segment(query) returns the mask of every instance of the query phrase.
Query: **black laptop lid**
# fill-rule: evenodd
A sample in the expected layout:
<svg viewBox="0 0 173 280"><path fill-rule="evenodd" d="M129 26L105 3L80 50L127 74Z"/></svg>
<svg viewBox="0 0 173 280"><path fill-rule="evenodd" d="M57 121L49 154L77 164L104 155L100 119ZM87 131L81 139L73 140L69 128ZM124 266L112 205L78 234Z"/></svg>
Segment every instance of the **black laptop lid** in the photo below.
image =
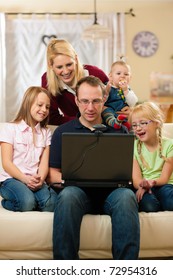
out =
<svg viewBox="0 0 173 280"><path fill-rule="evenodd" d="M133 147L134 149L134 135L130 134L102 133L103 134L85 133L62 133L62 178L68 185L73 184L84 186L105 186L105 183L115 186L115 183L127 183L132 181Z"/></svg>

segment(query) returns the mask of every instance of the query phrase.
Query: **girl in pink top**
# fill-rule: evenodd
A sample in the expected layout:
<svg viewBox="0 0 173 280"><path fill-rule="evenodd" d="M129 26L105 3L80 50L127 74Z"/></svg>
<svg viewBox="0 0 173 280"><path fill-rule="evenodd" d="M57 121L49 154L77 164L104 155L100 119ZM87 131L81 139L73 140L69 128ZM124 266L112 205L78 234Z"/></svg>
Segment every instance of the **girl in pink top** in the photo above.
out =
<svg viewBox="0 0 173 280"><path fill-rule="evenodd" d="M23 98L23 101L16 117L11 123L6 123L0 133L0 141L2 157L2 165L3 169L0 175L0 194L2 197L2 206L8 210L15 211L29 211L33 210L48 211L53 211L56 199L56 193L51 189L48 186L45 182L48 172L49 149L51 138L51 132L47 127L50 104L50 96L47 90L40 87L29 87Z"/></svg>

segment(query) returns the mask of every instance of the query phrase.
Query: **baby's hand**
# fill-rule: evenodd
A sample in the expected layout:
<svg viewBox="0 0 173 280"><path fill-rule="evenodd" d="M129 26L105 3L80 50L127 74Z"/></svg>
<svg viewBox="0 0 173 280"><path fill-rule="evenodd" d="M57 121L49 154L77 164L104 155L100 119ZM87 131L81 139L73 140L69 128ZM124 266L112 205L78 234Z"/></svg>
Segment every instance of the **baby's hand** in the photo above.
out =
<svg viewBox="0 0 173 280"><path fill-rule="evenodd" d="M123 91L127 91L128 89L128 85L126 80L120 80L119 82L119 86Z"/></svg>
<svg viewBox="0 0 173 280"><path fill-rule="evenodd" d="M126 80L123 80L119 81L119 86L121 87L127 84Z"/></svg>

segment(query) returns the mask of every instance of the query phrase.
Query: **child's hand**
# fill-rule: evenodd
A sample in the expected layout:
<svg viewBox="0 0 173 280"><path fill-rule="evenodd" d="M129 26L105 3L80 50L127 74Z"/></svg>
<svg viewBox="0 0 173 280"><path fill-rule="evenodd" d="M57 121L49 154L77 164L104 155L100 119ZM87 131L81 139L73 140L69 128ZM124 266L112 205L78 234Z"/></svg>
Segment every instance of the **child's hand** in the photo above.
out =
<svg viewBox="0 0 173 280"><path fill-rule="evenodd" d="M148 180L144 179L140 182L139 187L143 189L144 189L150 193L151 193L151 188L156 185L156 181L154 180Z"/></svg>
<svg viewBox="0 0 173 280"><path fill-rule="evenodd" d="M40 189L43 183L43 182L41 178L38 174L34 175L32 175L26 174L25 177L25 183L28 187L29 188L34 191L35 191L39 189Z"/></svg>
<svg viewBox="0 0 173 280"><path fill-rule="evenodd" d="M139 203L143 196L145 192L147 192L151 194L152 192L151 188L156 185L156 181L154 180L148 180L144 179L140 182L139 187L139 188L136 192L136 196L138 203Z"/></svg>
<svg viewBox="0 0 173 280"><path fill-rule="evenodd" d="M128 89L128 85L126 80L120 80L119 83L119 87L124 91L122 92L126 92Z"/></svg>
<svg viewBox="0 0 173 280"><path fill-rule="evenodd" d="M143 196L146 191L145 189L141 188L139 188L136 192L136 196L138 204L139 203Z"/></svg>

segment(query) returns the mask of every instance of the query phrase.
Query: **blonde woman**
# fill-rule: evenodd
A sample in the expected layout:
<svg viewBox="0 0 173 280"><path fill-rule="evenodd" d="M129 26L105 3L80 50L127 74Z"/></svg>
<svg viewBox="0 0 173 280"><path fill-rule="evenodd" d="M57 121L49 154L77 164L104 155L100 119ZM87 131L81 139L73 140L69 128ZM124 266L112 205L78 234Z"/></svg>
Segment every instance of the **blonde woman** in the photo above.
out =
<svg viewBox="0 0 173 280"><path fill-rule="evenodd" d="M173 211L173 140L162 137L163 114L160 109L155 103L149 102L145 102L134 107L130 115L129 119L136 137L134 149L133 183L134 187L137 189L136 196L139 203L139 211L151 212L164 211Z"/></svg>
<svg viewBox="0 0 173 280"><path fill-rule="evenodd" d="M88 65L82 65L79 60L78 56L73 47L68 41L61 39L52 39L48 45L47 50L47 73L44 73L42 77L42 87L47 88L52 95L51 101L49 123L53 125L59 125L64 123L75 118L78 112L78 108L75 102L76 88L76 84L82 77L92 75L98 77L105 85L108 81L108 78L104 72L96 66Z"/></svg>

